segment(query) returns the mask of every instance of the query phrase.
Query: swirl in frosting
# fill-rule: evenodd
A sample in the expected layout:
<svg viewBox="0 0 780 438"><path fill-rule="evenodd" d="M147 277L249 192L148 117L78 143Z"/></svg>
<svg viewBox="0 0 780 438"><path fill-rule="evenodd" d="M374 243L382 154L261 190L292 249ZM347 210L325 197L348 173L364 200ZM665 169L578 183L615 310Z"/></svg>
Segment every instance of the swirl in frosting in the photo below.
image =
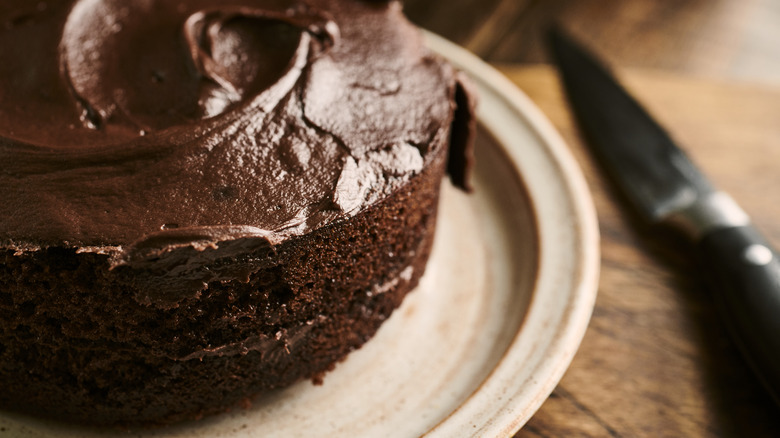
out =
<svg viewBox="0 0 780 438"><path fill-rule="evenodd" d="M6 247L20 249L59 245L86 251L125 252L116 260L129 260L127 249L197 242L220 241L252 237L275 243L350 216L387 197L427 165L433 148L446 147L453 117L457 77L453 70L421 46L419 32L402 17L399 3L346 0L187 0L94 0L30 2L25 0L6 0L0 8L0 148L0 242Z"/></svg>

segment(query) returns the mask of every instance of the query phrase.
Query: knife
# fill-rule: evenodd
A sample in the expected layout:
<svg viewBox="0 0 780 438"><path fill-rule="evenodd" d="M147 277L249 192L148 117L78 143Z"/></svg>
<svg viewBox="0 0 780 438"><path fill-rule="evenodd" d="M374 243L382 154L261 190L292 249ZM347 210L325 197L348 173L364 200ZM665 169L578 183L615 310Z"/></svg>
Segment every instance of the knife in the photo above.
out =
<svg viewBox="0 0 780 438"><path fill-rule="evenodd" d="M780 405L780 264L778 254L752 224L748 216L729 195L717 189L675 143L662 127L643 109L595 58L559 29L555 28L548 33L548 43L558 68L571 106L592 153L641 219L652 225L669 225L679 229L692 240L706 278L711 280L710 289L733 338L754 371L776 402Z"/></svg>

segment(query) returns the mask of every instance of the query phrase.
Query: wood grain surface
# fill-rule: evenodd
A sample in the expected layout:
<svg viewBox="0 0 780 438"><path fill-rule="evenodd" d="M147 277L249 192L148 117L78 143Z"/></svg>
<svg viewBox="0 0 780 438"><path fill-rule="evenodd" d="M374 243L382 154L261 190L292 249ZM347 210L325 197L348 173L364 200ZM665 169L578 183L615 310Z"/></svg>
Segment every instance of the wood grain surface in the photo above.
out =
<svg viewBox="0 0 780 438"><path fill-rule="evenodd" d="M780 84L780 1L774 0L405 0L405 11L413 21L467 48L489 62L514 63L539 63L547 59L543 49L542 36L551 23L558 23L592 46L597 48L611 60L622 66L665 70L712 78L726 78Z"/></svg>
<svg viewBox="0 0 780 438"><path fill-rule="evenodd" d="M523 67L504 66L501 70L535 101L561 132L582 167L594 195L602 237L602 267L599 293L591 324L573 364L553 394L517 437L722 437L780 437L780 409L768 397L748 369L722 325L684 238L670 231L643 228L627 210L585 150L562 94L555 72L547 66ZM780 246L780 181L780 87L758 86L710 81L640 70L619 70L620 77L657 118L662 122L717 185L735 197L774 244Z"/></svg>

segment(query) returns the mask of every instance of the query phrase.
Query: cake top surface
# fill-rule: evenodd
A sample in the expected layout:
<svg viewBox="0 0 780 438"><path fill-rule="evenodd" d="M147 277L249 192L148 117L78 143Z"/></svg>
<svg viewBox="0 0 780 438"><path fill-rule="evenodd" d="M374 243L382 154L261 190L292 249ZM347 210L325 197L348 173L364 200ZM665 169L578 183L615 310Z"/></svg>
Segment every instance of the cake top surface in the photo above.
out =
<svg viewBox="0 0 780 438"><path fill-rule="evenodd" d="M427 165L433 148L445 145L455 109L456 73L424 47L418 30L405 20L398 2L355 0L137 0L70 0L38 2L7 0L0 3L0 191L0 245L17 248L62 245L97 251L147 241L202 239L227 240L232 236L261 235L273 240L304 233L356 213L388 196Z"/></svg>

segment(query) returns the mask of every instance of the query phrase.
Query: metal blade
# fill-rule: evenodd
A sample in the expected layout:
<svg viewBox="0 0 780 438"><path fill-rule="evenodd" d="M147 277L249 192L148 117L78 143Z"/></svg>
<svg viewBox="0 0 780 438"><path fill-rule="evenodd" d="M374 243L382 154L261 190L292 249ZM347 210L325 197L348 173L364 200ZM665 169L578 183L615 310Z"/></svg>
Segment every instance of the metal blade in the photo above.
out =
<svg viewBox="0 0 780 438"><path fill-rule="evenodd" d="M713 187L683 152L675 144L669 136L633 98L627 93L598 61L559 30L554 29L549 34L549 43L560 71L570 103L593 152L642 217L653 223L661 221L670 215L685 209L714 191Z"/></svg>

